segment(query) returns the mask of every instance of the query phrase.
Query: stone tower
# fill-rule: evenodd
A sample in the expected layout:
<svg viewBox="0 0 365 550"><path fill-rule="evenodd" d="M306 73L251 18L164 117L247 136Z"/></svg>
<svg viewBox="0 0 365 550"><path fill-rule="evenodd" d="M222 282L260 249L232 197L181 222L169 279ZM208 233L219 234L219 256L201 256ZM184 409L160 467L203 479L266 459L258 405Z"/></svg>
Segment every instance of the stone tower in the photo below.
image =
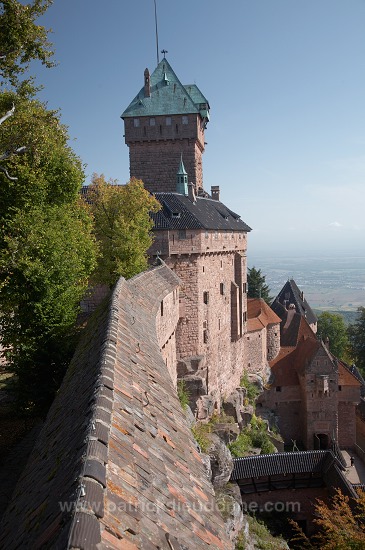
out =
<svg viewBox="0 0 365 550"><path fill-rule="evenodd" d="M125 141L129 148L130 164L130 176L142 179L147 189L152 192L176 192L176 169L182 157L190 180L194 184L196 194L203 187L202 156L205 147L204 131L209 120L209 103L195 84L189 85L182 85L165 57L150 76L148 69L144 70L144 85L121 116L125 126Z"/></svg>

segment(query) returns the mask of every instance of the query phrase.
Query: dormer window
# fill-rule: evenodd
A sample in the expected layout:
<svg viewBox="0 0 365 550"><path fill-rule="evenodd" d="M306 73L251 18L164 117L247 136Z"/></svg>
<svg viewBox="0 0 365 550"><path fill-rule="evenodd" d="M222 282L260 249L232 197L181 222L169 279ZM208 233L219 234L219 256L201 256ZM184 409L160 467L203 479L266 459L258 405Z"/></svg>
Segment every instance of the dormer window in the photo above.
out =
<svg viewBox="0 0 365 550"><path fill-rule="evenodd" d="M181 217L181 213L179 212L172 212L172 218L179 218Z"/></svg>
<svg viewBox="0 0 365 550"><path fill-rule="evenodd" d="M138 127L140 126L140 122L139 118L134 118L133 123L134 121L134 127Z"/></svg>

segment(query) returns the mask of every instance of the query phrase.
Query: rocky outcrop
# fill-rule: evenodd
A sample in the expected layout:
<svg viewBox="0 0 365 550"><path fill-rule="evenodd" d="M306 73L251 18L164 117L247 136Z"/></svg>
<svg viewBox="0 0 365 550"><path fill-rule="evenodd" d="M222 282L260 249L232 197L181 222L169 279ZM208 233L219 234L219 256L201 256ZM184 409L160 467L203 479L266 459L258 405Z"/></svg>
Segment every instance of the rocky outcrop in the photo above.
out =
<svg viewBox="0 0 365 550"><path fill-rule="evenodd" d="M210 458L212 473L212 482L214 487L217 488L223 487L229 481L233 468L233 461L231 453L222 440L215 434L210 434L210 443L207 452L209 454Z"/></svg>

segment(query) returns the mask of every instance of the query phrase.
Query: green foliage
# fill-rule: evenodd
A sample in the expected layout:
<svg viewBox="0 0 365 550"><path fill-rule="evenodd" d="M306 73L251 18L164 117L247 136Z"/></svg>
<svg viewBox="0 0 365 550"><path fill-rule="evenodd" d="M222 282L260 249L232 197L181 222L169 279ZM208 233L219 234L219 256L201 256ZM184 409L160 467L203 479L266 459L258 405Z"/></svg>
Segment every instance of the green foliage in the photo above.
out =
<svg viewBox="0 0 365 550"><path fill-rule="evenodd" d="M356 321L348 327L348 333L350 344L350 353L354 360L356 365L361 371L364 377L365 373L365 307L358 307L358 316Z"/></svg>
<svg viewBox="0 0 365 550"><path fill-rule="evenodd" d="M327 312L322 312L318 318L318 333L324 342L325 342L328 337L330 350L337 358L346 360L346 354L349 343L346 326L343 319L340 315Z"/></svg>
<svg viewBox="0 0 365 550"><path fill-rule="evenodd" d="M255 548L263 550L277 550L287 548L285 541L279 537L274 537L270 532L265 523L259 520L253 516L247 516L248 521L249 525L249 529L250 535L254 538L255 542Z"/></svg>
<svg viewBox="0 0 365 550"><path fill-rule="evenodd" d="M269 454L275 452L275 447L269 438L266 423L260 418L255 415L253 415L250 423L242 430L237 439L228 446L232 455L236 458L244 456L253 448L261 448L261 454Z"/></svg>
<svg viewBox="0 0 365 550"><path fill-rule="evenodd" d="M262 274L260 269L255 269L257 268L253 267L248 269L247 275L248 291L248 297L253 298L262 298L266 303L270 305L274 299L270 295L270 289L266 283L266 277Z"/></svg>
<svg viewBox="0 0 365 550"><path fill-rule="evenodd" d="M240 386L245 388L246 390L246 395L250 403L253 404L255 401L260 392L258 388L255 384L250 381L248 375L246 371L244 371L240 381Z"/></svg>
<svg viewBox="0 0 365 550"><path fill-rule="evenodd" d="M35 23L36 19L43 14L53 2L53 0L35 0L25 5L21 2L16 0L1 0L0 5L0 74L2 79L1 83L8 82L13 86L19 86L20 82L20 76L28 69L29 65L32 60L37 60L48 67L54 66L51 60L53 54L50 43L48 40L48 31L43 27Z"/></svg>
<svg viewBox="0 0 365 550"><path fill-rule="evenodd" d="M189 404L189 399L190 395L185 383L186 382L182 379L177 381L177 391L181 406L185 411L188 406Z"/></svg>
<svg viewBox="0 0 365 550"><path fill-rule="evenodd" d="M192 432L195 439L199 445L203 453L206 453L208 449L210 444L210 440L209 435L212 431L212 427L210 424L196 423L191 429Z"/></svg>
<svg viewBox="0 0 365 550"><path fill-rule="evenodd" d="M246 550L247 546L247 543L245 533L243 529L238 535L238 536L235 543L235 550Z"/></svg>
<svg viewBox="0 0 365 550"><path fill-rule="evenodd" d="M17 181L11 181L0 172L0 181L3 199L0 204L0 212L1 218L6 214L11 216L11 208L27 208L36 204L61 204L74 201L78 198L79 190L84 179L84 175L81 162L68 145L68 135L66 127L60 123L57 112L48 110L44 104L35 99L31 100L22 98L11 92L2 92L0 96L0 113L5 113L14 103L15 107L15 114L1 125L0 140L0 151L14 152L19 147L26 147L26 152L21 155L10 155L4 164L13 177L18 177Z"/></svg>
<svg viewBox="0 0 365 550"><path fill-rule="evenodd" d="M74 205L50 205L35 206L27 211L17 209L0 234L0 322L2 343L7 349L6 356L12 371L17 373L22 402L25 408L46 407L60 383L74 348L76 332L74 328L80 300L87 287L88 278L94 266L95 255L93 242L90 237L91 221L84 209Z"/></svg>
<svg viewBox="0 0 365 550"><path fill-rule="evenodd" d="M100 250L100 254L97 269L94 275L95 282L113 286L120 276L130 278L147 268L147 251L152 243L152 237L151 230L153 226L149 213L158 211L161 207L157 200L145 190L142 181L132 178L130 182L125 185L119 185L114 181L106 182L103 175L99 176L94 173L88 197L91 203L91 210L94 217L95 234Z"/></svg>
<svg viewBox="0 0 365 550"><path fill-rule="evenodd" d="M214 431L214 427L218 424L228 424L235 423L234 418L223 412L220 414L213 414L212 418L208 422L204 423L199 422L192 427L192 432L196 440L201 448L202 452L207 452L210 442L209 434Z"/></svg>

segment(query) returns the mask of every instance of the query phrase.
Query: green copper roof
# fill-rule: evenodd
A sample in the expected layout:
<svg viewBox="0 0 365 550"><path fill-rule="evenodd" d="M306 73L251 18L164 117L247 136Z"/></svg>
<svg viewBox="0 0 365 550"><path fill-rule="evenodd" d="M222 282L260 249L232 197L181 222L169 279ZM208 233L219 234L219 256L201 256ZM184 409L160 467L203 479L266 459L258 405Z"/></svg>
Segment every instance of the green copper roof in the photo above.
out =
<svg viewBox="0 0 365 550"><path fill-rule="evenodd" d="M181 156L180 164L179 166L177 174L180 175L187 175L187 173L185 169L182 157L182 154Z"/></svg>
<svg viewBox="0 0 365 550"><path fill-rule="evenodd" d="M121 118L131 117L185 114L200 113L203 118L209 118L209 103L195 84L186 86L182 85L175 73L165 57L158 65L150 78L150 96L145 98L144 87L142 87L140 91L127 108L122 114Z"/></svg>

